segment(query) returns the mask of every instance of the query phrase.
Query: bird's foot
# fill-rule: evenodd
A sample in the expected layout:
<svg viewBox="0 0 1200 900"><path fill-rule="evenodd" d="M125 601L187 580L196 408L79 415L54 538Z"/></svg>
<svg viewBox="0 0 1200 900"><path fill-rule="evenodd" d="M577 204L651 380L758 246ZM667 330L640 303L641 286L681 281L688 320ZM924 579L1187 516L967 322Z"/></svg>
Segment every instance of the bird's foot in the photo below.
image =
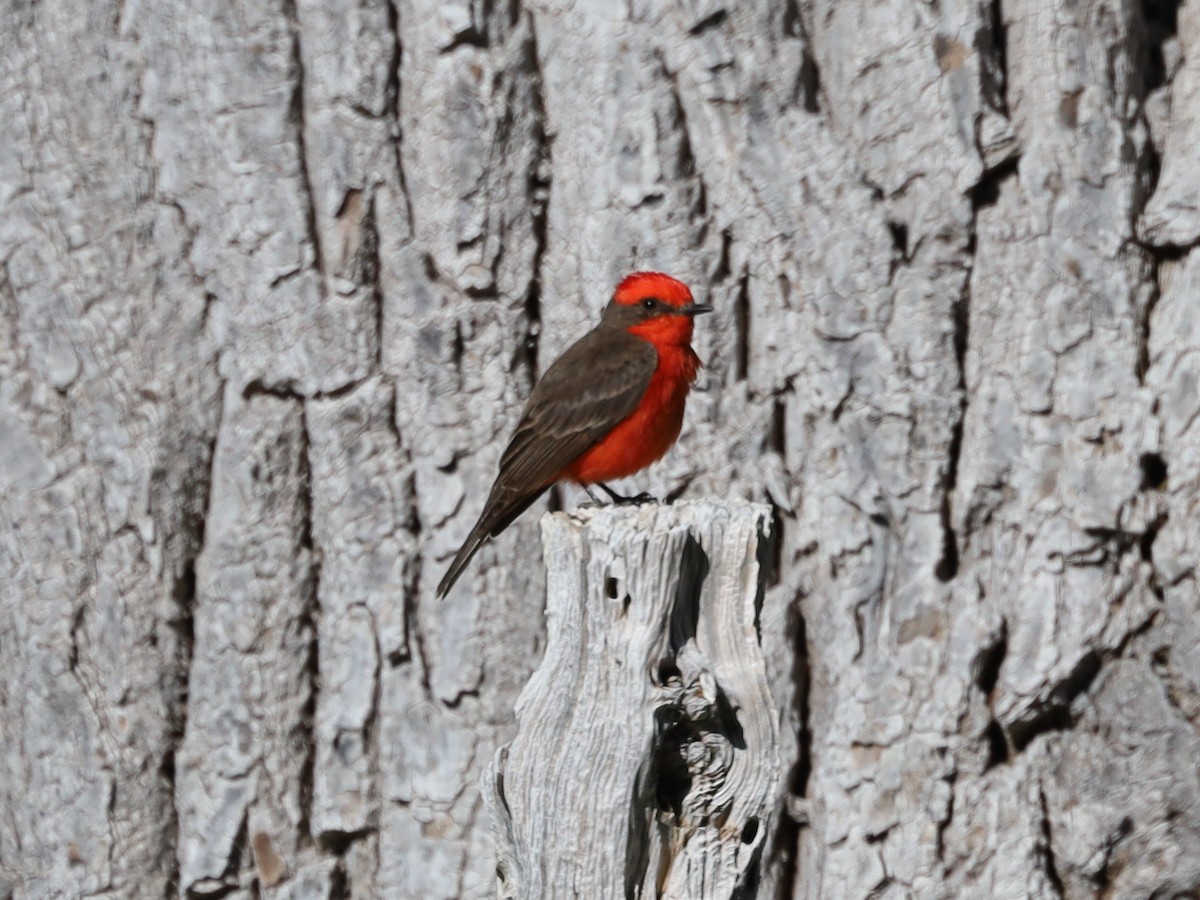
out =
<svg viewBox="0 0 1200 900"><path fill-rule="evenodd" d="M605 484L601 482L596 482L597 486L607 493L611 499L614 505L640 505L648 503L658 503L658 499L646 492L642 492L636 495L630 496L624 496L614 491ZM591 495L590 489L588 494Z"/></svg>
<svg viewBox="0 0 1200 900"><path fill-rule="evenodd" d="M593 490L591 485L582 485L590 499L588 502L579 504L579 508L584 509L603 507L609 505L604 499L598 496Z"/></svg>

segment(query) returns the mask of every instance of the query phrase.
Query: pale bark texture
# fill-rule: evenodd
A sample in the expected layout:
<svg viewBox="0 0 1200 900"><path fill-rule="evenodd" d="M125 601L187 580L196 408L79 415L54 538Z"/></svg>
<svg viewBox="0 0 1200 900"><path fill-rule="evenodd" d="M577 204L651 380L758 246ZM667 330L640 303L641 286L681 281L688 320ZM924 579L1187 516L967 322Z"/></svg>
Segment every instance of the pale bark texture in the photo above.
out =
<svg viewBox="0 0 1200 900"><path fill-rule="evenodd" d="M558 701L552 683L515 719L516 700L548 648L539 513L583 498L573 487L555 492L483 551L445 603L432 590L479 511L504 444L536 374L594 321L622 273L652 267L682 278L718 312L697 322L702 371L679 445L651 472L620 486L713 505L694 537L707 554L753 502L770 508L754 634L762 671L728 673L722 653L677 666L717 692L766 685L738 722L767 718L777 759L769 797L737 897L1174 897L1200 891L1200 0L509 0L198 0L7 0L0 5L0 897L479 898L497 894L497 856L479 777L508 742L510 764ZM549 520L553 616L596 616L598 576L569 567L564 543L633 527L611 551L614 562L687 522L690 506ZM667 882L628 879L628 845L605 829L645 811L631 794L624 807L535 825L624 868L602 874L615 896L656 896ZM662 581L635 614L662 616L686 562L663 550L655 567L618 576ZM550 775L575 784L600 764L581 737ZM665 632L619 635L634 620L599 620L615 637L652 646ZM745 593L729 592L723 622L745 629ZM602 724L627 742L649 726L634 718ZM668 859L662 834L645 834L647 861ZM634 783L637 772L611 770L600 787ZM691 827L673 806L653 828ZM657 670L627 689L656 691Z"/></svg>
<svg viewBox="0 0 1200 900"><path fill-rule="evenodd" d="M727 898L752 894L759 878L761 855L782 780L777 711L768 684L760 615L766 577L762 561L769 556L770 507L707 501L672 507L644 506L632 513L622 508L549 516L543 523L547 584L548 637L544 659L517 702L518 737L498 752L482 784L496 835L500 897L622 897Z"/></svg>

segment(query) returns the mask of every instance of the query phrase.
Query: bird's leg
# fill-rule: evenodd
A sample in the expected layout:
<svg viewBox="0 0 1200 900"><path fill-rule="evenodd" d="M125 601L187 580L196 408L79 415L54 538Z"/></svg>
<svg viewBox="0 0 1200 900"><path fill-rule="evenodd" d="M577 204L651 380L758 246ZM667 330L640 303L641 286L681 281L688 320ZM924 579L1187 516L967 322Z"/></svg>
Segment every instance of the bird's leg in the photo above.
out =
<svg viewBox="0 0 1200 900"><path fill-rule="evenodd" d="M593 490L592 485L582 485L589 497L591 502L583 505L586 507L589 506L602 506L607 505L602 498L597 496Z"/></svg>
<svg viewBox="0 0 1200 900"><path fill-rule="evenodd" d="M607 493L615 505L654 503L658 502L656 498L646 492L643 492L633 496L624 496L614 491L602 482L596 482L597 486Z"/></svg>

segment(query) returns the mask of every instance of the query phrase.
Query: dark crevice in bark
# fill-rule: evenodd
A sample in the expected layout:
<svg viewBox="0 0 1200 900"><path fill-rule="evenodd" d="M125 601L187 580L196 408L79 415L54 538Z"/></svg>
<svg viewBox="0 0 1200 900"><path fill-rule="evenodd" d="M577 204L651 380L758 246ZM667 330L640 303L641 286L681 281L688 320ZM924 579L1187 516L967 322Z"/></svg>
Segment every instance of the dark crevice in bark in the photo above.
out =
<svg viewBox="0 0 1200 900"><path fill-rule="evenodd" d="M935 566L935 578L944 583L950 582L957 576L959 569L958 536L952 520L952 498L957 482L957 473L961 452L964 410L960 410L959 418L953 427L948 452L949 460L943 481L940 513L943 538L942 554Z"/></svg>
<svg viewBox="0 0 1200 900"><path fill-rule="evenodd" d="M749 844L753 842L757 836L760 824L756 817L750 817L744 825L740 837L742 844Z"/></svg>
<svg viewBox="0 0 1200 900"><path fill-rule="evenodd" d="M243 813L239 829L230 846L230 850L225 864L225 868L220 877L221 883L215 884L210 880L204 883L210 889L198 890L189 886L186 890L185 897L189 900L218 900L232 893L239 888L239 874L242 869L249 840L248 815ZM252 888L257 891L257 879L253 879Z"/></svg>
<svg viewBox="0 0 1200 900"><path fill-rule="evenodd" d="M1179 0L1140 0L1141 18L1140 29L1135 22L1131 39L1136 46L1130 51L1142 84L1137 98L1142 104L1138 111L1138 121L1129 123L1131 127L1143 123L1148 130L1150 126L1143 106L1150 95L1170 83L1175 73L1168 70L1165 48L1166 43L1177 35ZM1140 145L1138 196L1130 207L1135 220L1131 224L1131 232L1137 234L1137 219L1157 187L1161 175L1162 159L1154 140L1151 136ZM1160 262L1178 252L1180 248L1145 246L1151 255L1155 273L1154 283L1158 286L1157 269ZM1143 313L1142 318L1144 336L1148 337L1148 324L1153 305L1157 302L1159 291L1156 287ZM1139 360L1139 375L1144 371L1144 358Z"/></svg>
<svg viewBox="0 0 1200 900"><path fill-rule="evenodd" d="M384 776L384 749L381 737L383 730L380 726L383 694L382 686L384 675L385 660L381 642L378 618L368 610L371 622L371 632L375 656L375 663L372 681L370 706L364 719L362 733L368 769L367 774L370 786L381 784ZM353 833L354 841L361 840L382 827L379 823L378 809L376 809L369 820L370 824L364 831Z"/></svg>
<svg viewBox="0 0 1200 900"><path fill-rule="evenodd" d="M1190 252L1190 248L1174 246L1157 246L1142 244L1150 262L1151 272L1148 277L1150 288L1146 301L1141 307L1138 317L1139 337L1136 373L1140 384L1144 384L1146 374L1151 366L1150 347L1153 314L1162 296L1162 267L1166 264L1174 264L1183 261ZM1153 160L1154 169L1152 182L1157 180L1157 155L1149 148L1146 155ZM1145 200L1148 200L1153 190L1153 182L1146 192Z"/></svg>
<svg viewBox="0 0 1200 900"><path fill-rule="evenodd" d="M1153 269L1149 297L1138 313L1138 351L1135 372L1140 385L1145 385L1145 377L1150 367L1150 345L1152 318L1154 310L1161 296L1161 289L1158 284L1158 264L1151 255Z"/></svg>
<svg viewBox="0 0 1200 900"><path fill-rule="evenodd" d="M489 39L485 30L472 23L454 34L450 43L440 49L440 54L450 54L461 48L466 47L484 50L489 49Z"/></svg>
<svg viewBox="0 0 1200 900"><path fill-rule="evenodd" d="M768 588L778 585L783 578L784 566L783 558L785 539L785 511L768 492L764 492L766 501L771 505L771 540L767 543L770 553L764 560L766 584ZM793 392L790 379L783 391L775 395L772 405L770 425L763 452L775 453L786 467L786 417L787 413L786 394ZM790 504L790 497L781 499Z"/></svg>
<svg viewBox="0 0 1200 900"><path fill-rule="evenodd" d="M688 28L688 33L694 36L698 36L703 34L708 31L719 28L728 20L728 11L723 8L718 8Z"/></svg>
<svg viewBox="0 0 1200 900"><path fill-rule="evenodd" d="M991 0L989 7L989 27L978 32L978 50L985 65L985 76L983 80L983 91L985 99L999 112L1007 116L1008 110L1007 26L1004 20L1002 4L1001 0Z"/></svg>
<svg viewBox="0 0 1200 900"><path fill-rule="evenodd" d="M7 260L0 260L0 317L7 335L0 331L0 338L6 338L0 347L3 351L6 362L15 369L28 366L28 352L22 349L30 345L22 337L20 329L21 322L20 303L13 285L12 277Z"/></svg>
<svg viewBox="0 0 1200 900"><path fill-rule="evenodd" d="M1138 219L1155 191L1161 176L1162 160L1152 140L1147 140L1140 160L1140 178L1137 183L1138 194L1129 208L1132 219L1131 232L1135 237L1138 233ZM1143 248L1153 255L1157 247L1146 243ZM1158 290L1156 289L1150 300L1150 306L1157 301ZM1149 310L1144 314L1148 318ZM1157 274L1157 264L1154 270Z"/></svg>
<svg viewBox="0 0 1200 900"><path fill-rule="evenodd" d="M463 367L463 361L466 353L462 322L463 321L456 319L454 323L454 328L450 362L456 375L458 391L462 392L465 388L465 381Z"/></svg>
<svg viewBox="0 0 1200 900"><path fill-rule="evenodd" d="M780 552L777 545L782 543L782 524L778 516L778 510L772 505L772 515L769 525L765 528L760 525L757 532L756 562L758 566L758 575L754 609L754 624L756 639L761 646L762 640L761 614L767 588L778 582L776 567Z"/></svg>
<svg viewBox="0 0 1200 900"><path fill-rule="evenodd" d="M369 380L370 376L364 378L353 378L343 384L328 389L304 392L300 389L293 379L284 379L278 382L268 382L263 377L256 378L247 383L242 391L242 399L250 399L256 396L268 396L280 400L295 401L339 399L347 396L361 387Z"/></svg>
<svg viewBox="0 0 1200 900"><path fill-rule="evenodd" d="M238 890L238 884L226 882L215 886L210 890L197 890L189 888L184 895L188 900L220 900ZM257 897L258 893L255 880L250 891L252 897ZM240 859L240 852L234 855Z"/></svg>
<svg viewBox="0 0 1200 900"><path fill-rule="evenodd" d="M538 378L539 368L538 358L541 327L541 283L540 270L545 244L545 231L542 225L540 236L536 237L534 265L524 301L525 321L525 334L522 344L522 357L528 381L527 387L531 390Z"/></svg>
<svg viewBox="0 0 1200 900"><path fill-rule="evenodd" d="M199 329L202 334L207 334L212 310L217 301L216 295L208 291L204 291L204 303L201 314Z"/></svg>
<svg viewBox="0 0 1200 900"><path fill-rule="evenodd" d="M716 266L711 276L710 280L713 285L721 284L732 275L730 256L733 239L730 228L724 228L721 233L721 246L718 254Z"/></svg>
<svg viewBox="0 0 1200 900"><path fill-rule="evenodd" d="M377 829L373 827L367 827L352 831L325 830L319 835L319 844L322 850L336 856L344 856L353 846L357 842L375 833Z"/></svg>
<svg viewBox="0 0 1200 900"><path fill-rule="evenodd" d="M1064 897L1064 886L1057 869L1053 844L1053 840L1048 803L1044 791L1039 791L1039 795L1041 810L1041 820L1042 840L1039 846L1040 855L1046 877L1059 897Z"/></svg>
<svg viewBox="0 0 1200 900"><path fill-rule="evenodd" d="M785 388L783 392L775 394L772 404L770 424L764 451L773 452L782 460L786 460L787 449L786 438L787 403L785 397L793 391L790 382Z"/></svg>
<svg viewBox="0 0 1200 900"><path fill-rule="evenodd" d="M296 388L291 380L285 380L279 383L267 383L263 378L256 378L245 385L242 390L242 399L249 400L258 396L269 396L277 399L291 401L303 400L303 396Z"/></svg>
<svg viewBox="0 0 1200 900"><path fill-rule="evenodd" d="M677 826L686 827L686 806L693 787L693 776L688 764L689 748L693 745L704 746L705 735L714 732L726 735L736 749L740 733L735 718L727 720L715 710L707 710L697 715L687 709L682 692L677 702L669 702L658 708L654 713L655 732L649 779L653 807L658 811L657 819L665 816L667 821ZM672 680L682 688L674 676ZM744 737L740 743L744 749Z"/></svg>
<svg viewBox="0 0 1200 900"><path fill-rule="evenodd" d="M1138 539L1138 547L1141 559L1150 565L1149 588L1161 602L1164 598L1164 589L1159 577L1154 558L1154 544L1162 527L1167 523L1169 516L1165 506L1160 508L1158 514L1150 521ZM1140 492L1160 493L1166 489L1169 475L1167 464L1163 456L1157 453L1143 453L1138 460L1143 475L1140 486Z"/></svg>
<svg viewBox="0 0 1200 900"><path fill-rule="evenodd" d="M406 224L410 229L414 227L413 211L410 193L407 184L403 156L403 129L401 123L402 89L401 72L403 56L403 43L401 39L398 0L389 0L387 7L388 28L392 38L392 45L386 94L393 121L393 138L392 142L397 176L407 218Z"/></svg>
<svg viewBox="0 0 1200 900"><path fill-rule="evenodd" d="M911 261L909 253L909 247L908 228L906 224L902 222L890 221L889 219L887 226L892 239L893 247L899 259L906 263Z"/></svg>
<svg viewBox="0 0 1200 900"><path fill-rule="evenodd" d="M419 591L423 555L417 552L408 554L402 577L402 619L404 627L403 646L385 652L380 642L377 624L372 616L374 638L376 643L376 655L380 669L385 665L393 669L413 661L414 645L419 647L421 659L425 659L421 634L416 614L416 601ZM413 549L418 548L423 527L416 501L416 472L409 468L402 490L404 499L408 507L408 516L399 529L411 536ZM405 449L404 442L397 417L398 389L394 384L388 402L387 424L396 442L397 451L402 453L405 467L411 467L411 453ZM364 730L366 740L372 751L377 771L378 741L373 739L375 720L380 711L382 671L377 671L375 679L372 706ZM427 669L424 673L423 683L428 690L429 679Z"/></svg>
<svg viewBox="0 0 1200 900"><path fill-rule="evenodd" d="M945 814L937 823L936 837L935 841L936 845L937 858L945 865L945 835L953 819L955 810L955 787L957 779L957 770L952 770L944 779L949 788L949 797Z"/></svg>
<svg viewBox="0 0 1200 900"><path fill-rule="evenodd" d="M174 582L172 594L175 605L174 618L166 623L177 635L176 670L171 678L174 695L168 705L168 730L165 750L159 768L170 800L172 813L168 824L169 840L165 842L164 852L169 860L169 875L164 897L178 897L180 875L177 851L179 819L174 800L177 773L176 758L183 739L187 721L190 669L194 648L194 615L196 596L194 557L186 561L183 572ZM203 519L200 523L197 548L203 546Z"/></svg>
<svg viewBox="0 0 1200 900"><path fill-rule="evenodd" d="M1146 95L1169 82L1173 73L1168 71L1164 51L1164 46L1168 40L1176 36L1178 32L1178 12L1182 4L1181 0L1141 0L1141 9L1144 26L1145 48L1145 57L1141 67L1144 78L1144 91Z"/></svg>
<svg viewBox="0 0 1200 900"><path fill-rule="evenodd" d="M224 410L224 382L219 382L212 398L216 406L213 431L197 442L198 451L191 471L197 473L195 481L185 486L181 494L192 496L193 500L167 541L179 541L179 567L171 584L172 616L164 623L175 635L177 640L174 666L166 674L164 681L169 692L166 702L168 730L165 739L165 748L158 770L166 786L171 809L163 850L168 856L168 874L164 897L171 898L180 896L181 876L178 856L179 812L175 804L176 759L183 742L189 713L190 675L195 643L195 616L197 600L196 562L205 545L207 522L210 516L215 456ZM159 490L171 492L175 489L166 480L152 477L151 497Z"/></svg>
<svg viewBox="0 0 1200 900"><path fill-rule="evenodd" d="M751 316L749 292L749 270L744 270L739 281L734 308L735 342L735 380L744 381L747 377L749 365Z"/></svg>
<svg viewBox="0 0 1200 900"><path fill-rule="evenodd" d="M1147 524L1146 530L1142 533L1138 544L1140 556L1150 567L1148 586L1153 594L1160 602L1165 600L1164 585L1157 568L1154 557L1154 544L1161 529L1169 519L1165 509L1153 520Z"/></svg>
<svg viewBox="0 0 1200 900"><path fill-rule="evenodd" d="M1161 455L1156 453L1146 453L1141 455L1139 462L1142 473L1141 491L1161 491L1165 486L1168 476L1167 464Z"/></svg>
<svg viewBox="0 0 1200 900"><path fill-rule="evenodd" d="M795 38L806 38L806 33L798 0L784 0L782 5L783 13L782 23L783 33L787 36Z"/></svg>
<svg viewBox="0 0 1200 900"><path fill-rule="evenodd" d="M812 43L805 25L798 0L785 0L783 7L782 29L785 36L800 40L802 45L800 61L796 77L793 101L798 103L810 114L820 113L820 98L821 84L819 68L812 50Z"/></svg>
<svg viewBox="0 0 1200 900"><path fill-rule="evenodd" d="M315 267L323 277L326 271L317 224L315 199L309 167L305 133L306 121L304 97L306 75L302 57L301 42L301 27L295 0L284 0L283 8L292 30L292 70L293 90L290 102L289 119L295 128L295 138L298 156L298 175L300 179L305 207L306 226L309 239L313 247ZM324 292L324 278L322 278L322 289Z"/></svg>
<svg viewBox="0 0 1200 900"><path fill-rule="evenodd" d="M959 572L959 549L958 536L953 523L953 497L957 484L969 394L966 382L965 360L969 341L969 326L971 283L971 272L966 272L960 295L953 308L954 324L953 345L958 375L959 406L947 449L947 464L942 476L940 514L943 539L942 553L934 569L935 578L944 583L952 581ZM974 233L968 249L974 258Z"/></svg>
<svg viewBox="0 0 1200 900"><path fill-rule="evenodd" d="M403 594L403 613L405 650L403 655L389 654L388 663L394 668L401 664L415 662L419 666L421 684L426 697L432 697L431 675L427 650L417 608L424 565L424 554L414 553L407 568ZM424 528L416 501L416 475L414 471L409 477L407 492L411 500L408 529L416 542Z"/></svg>
<svg viewBox="0 0 1200 900"><path fill-rule="evenodd" d="M993 716L989 721L982 736L987 752L982 771L987 772L996 766L1008 762L1014 753L1009 736L993 713L993 696L1008 650L1008 626L1006 620L1001 620L1000 627L989 644L983 647L976 657L972 666L976 685L985 698Z"/></svg>
<svg viewBox="0 0 1200 900"><path fill-rule="evenodd" d="M546 119L543 81L539 62L536 34L531 21L530 33L525 45L525 65L533 77L532 100L532 112L534 120L533 137L536 146L528 174L528 188L531 201L531 221L534 246L530 280L525 299L526 331L523 346L524 361L531 389L539 374L539 343L542 324L541 309L542 270L548 243L548 214L551 186L551 149L544 125Z"/></svg>
<svg viewBox="0 0 1200 900"><path fill-rule="evenodd" d="M1111 566L1115 569L1119 563L1119 556L1136 549L1140 551L1141 542L1145 539L1146 532L1132 531L1116 528L1090 527L1082 529L1084 533L1095 540L1091 546L1065 557L1068 563L1078 566ZM1160 523L1156 522L1154 528Z"/></svg>
<svg viewBox="0 0 1200 900"><path fill-rule="evenodd" d="M1113 850L1133 832L1134 826L1133 819L1126 815L1118 824L1116 828L1105 837L1103 848L1104 856L1102 867L1093 880L1098 892L1098 900L1107 900L1112 897L1113 881L1124 867L1119 860L1114 866Z"/></svg>
<svg viewBox="0 0 1200 900"><path fill-rule="evenodd" d="M807 41L802 55L797 82L802 101L802 105L806 112L816 115L820 112L820 102L821 84L819 67Z"/></svg>
<svg viewBox="0 0 1200 900"><path fill-rule="evenodd" d="M83 630L87 606L81 603L75 610L69 631L71 642L71 647L68 657L68 668L73 673L78 673L80 650L80 644L79 633Z"/></svg>
<svg viewBox="0 0 1200 900"><path fill-rule="evenodd" d="M304 669L308 680L308 695L303 706L296 741L304 755L300 773L299 795L300 801L299 842L302 847L311 841L311 817L314 789L314 775L316 751L315 719L320 689L320 652L319 639L321 563L320 550L313 542L313 478L312 443L310 435L307 410L303 402L300 407L302 419L302 447L299 476L302 487L301 498L303 516L299 541L309 560L309 573L297 618L297 626L301 634L306 634L308 639L308 653Z"/></svg>
<svg viewBox="0 0 1200 900"><path fill-rule="evenodd" d="M1147 562L1153 564L1154 560L1153 553L1153 546L1160 530L1167 520L1167 516L1164 514L1149 524L1139 540L1139 551L1142 559ZM1158 597L1162 599L1161 587L1156 586L1152 581L1152 588Z"/></svg>
<svg viewBox="0 0 1200 900"><path fill-rule="evenodd" d="M985 697L990 698L995 687L998 682L1000 672L1008 651L1008 631L1007 622L1002 619L1000 628L993 641L981 650L974 662L975 680L976 685Z"/></svg>
<svg viewBox="0 0 1200 900"><path fill-rule="evenodd" d="M796 755L787 773L786 798L794 803L806 797L811 771L810 689L811 671L807 641L807 627L797 599L788 609L787 624L790 645L793 649L791 679L793 691L791 702L791 717L796 729ZM809 825L795 815L786 813L780 817L771 861L780 875L775 900L790 900L796 893L797 863L800 851L801 831Z"/></svg>
<svg viewBox="0 0 1200 900"><path fill-rule="evenodd" d="M439 281L441 277L434 257L428 252L421 253L421 262L425 279L431 283L435 283Z"/></svg>
<svg viewBox="0 0 1200 900"><path fill-rule="evenodd" d="M1012 746L1017 753L1021 752L1038 736L1052 732L1071 729L1075 722L1075 716L1071 708L1075 700L1087 691L1100 671L1102 658L1099 652L1093 650L1084 654L1068 676L1050 691L1049 696L1009 726L1008 733Z"/></svg>
<svg viewBox="0 0 1200 900"><path fill-rule="evenodd" d="M1001 186L1004 181L1011 177L1017 177L1020 159L1019 155L1014 155L998 165L984 173L972 190L972 205L977 216L980 210L994 206L998 202ZM975 230L973 226L969 250L974 253L975 245Z"/></svg>
<svg viewBox="0 0 1200 900"><path fill-rule="evenodd" d="M984 732L984 739L987 745L987 755L984 765L984 772L990 771L992 768L1010 761L1013 751L1010 745L1008 736L997 719L993 718L989 722Z"/></svg>
<svg viewBox="0 0 1200 900"><path fill-rule="evenodd" d="M696 476L693 474L686 476L673 487L664 494L661 502L665 505L670 505L683 496L694 481Z"/></svg>
<svg viewBox="0 0 1200 900"><path fill-rule="evenodd" d="M466 699L477 699L481 696L479 687L472 687L468 688L464 688L456 692L453 697L441 701L444 707L448 709L458 709Z"/></svg>
<svg viewBox="0 0 1200 900"><path fill-rule="evenodd" d="M747 749L746 739L735 707L718 682L712 702L694 703L694 683L685 683L677 660L696 637L700 613L700 598L712 564L697 539L688 535L683 546L680 573L669 616L668 644L658 662L657 674L664 696L654 712L654 734L650 762L639 798L660 826L660 839L668 856L678 847L679 828L687 832L708 820L708 815L720 812L712 806L712 796L696 792L696 759L705 755L709 747L726 746L735 751ZM699 776L707 781L715 773L705 772Z"/></svg>
<svg viewBox="0 0 1200 900"><path fill-rule="evenodd" d="M369 286L375 315L374 327L375 337L374 360L373 369L378 372L383 371L384 353L384 334L385 300L380 276L381 272L380 241L375 208L375 199L373 194L366 199L361 221L361 243L359 253L362 269L362 282Z"/></svg>
<svg viewBox="0 0 1200 900"><path fill-rule="evenodd" d="M349 880L346 873L340 864L334 867L330 875L330 880L328 900L350 900L352 895Z"/></svg>

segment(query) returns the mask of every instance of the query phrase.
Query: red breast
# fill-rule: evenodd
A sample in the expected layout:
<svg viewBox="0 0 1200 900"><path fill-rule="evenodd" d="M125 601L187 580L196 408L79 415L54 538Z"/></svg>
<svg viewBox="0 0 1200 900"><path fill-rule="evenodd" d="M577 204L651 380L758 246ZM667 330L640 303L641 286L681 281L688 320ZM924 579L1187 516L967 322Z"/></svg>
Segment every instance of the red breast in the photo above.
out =
<svg viewBox="0 0 1200 900"><path fill-rule="evenodd" d="M662 315L629 327L628 332L653 344L658 354L658 364L647 390L637 408L602 439L565 469L561 476L583 484L607 481L631 475L661 458L677 439L682 427L686 398L701 363L689 344L693 333L693 321L691 315ZM615 290L613 301L621 305L635 305L652 297L674 307L686 307L694 303L691 291L683 282L661 273L639 272L626 277Z"/></svg>

